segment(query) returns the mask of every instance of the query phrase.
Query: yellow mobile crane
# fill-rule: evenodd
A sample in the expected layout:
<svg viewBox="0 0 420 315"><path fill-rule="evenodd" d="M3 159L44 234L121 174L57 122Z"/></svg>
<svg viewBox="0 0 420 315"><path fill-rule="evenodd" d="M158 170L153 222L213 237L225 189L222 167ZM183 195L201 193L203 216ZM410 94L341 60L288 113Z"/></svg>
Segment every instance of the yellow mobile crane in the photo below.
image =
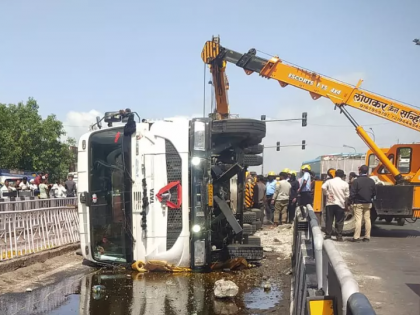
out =
<svg viewBox="0 0 420 315"><path fill-rule="evenodd" d="M390 217L403 220L407 218L420 218L420 144L394 146L386 151L380 149L361 126L354 119L347 110L347 106L358 109L415 130L420 131L420 110L394 100L361 89L362 80L355 86L350 85L282 61L278 56L267 60L256 55L256 49L251 49L246 53L241 53L221 46L219 37L213 37L212 41L207 41L204 46L201 55L202 60L209 65L213 76L213 83L216 93L216 113L222 118L228 118L229 110L224 80L225 76L226 63L232 63L243 69L247 75L257 72L261 77L278 81L281 87L291 85L309 92L314 101L322 97L330 99L350 121L355 128L357 133L380 162L373 171L381 175L381 179L386 184L377 187L377 196L374 204L375 208L372 215L374 221L378 215L385 218ZM314 204L321 205L322 194L318 192L315 196ZM401 160L405 160L405 167L400 167ZM314 210L321 211L320 207ZM407 158L409 162L407 168Z"/></svg>

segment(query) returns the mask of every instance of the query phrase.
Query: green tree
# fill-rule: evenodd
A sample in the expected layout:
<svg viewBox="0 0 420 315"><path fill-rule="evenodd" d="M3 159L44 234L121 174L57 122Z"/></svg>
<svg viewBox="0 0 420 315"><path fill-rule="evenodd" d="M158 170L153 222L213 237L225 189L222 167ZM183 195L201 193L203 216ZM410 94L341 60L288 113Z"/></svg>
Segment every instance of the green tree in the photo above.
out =
<svg viewBox="0 0 420 315"><path fill-rule="evenodd" d="M39 107L37 103L32 97L26 103L10 104L0 104L0 168L40 171L48 172L53 180L65 177L70 165L73 161L75 157L70 153L69 146L75 143L74 139L69 138L65 144L60 140L65 134L62 122L58 121L55 115L50 115L44 119L38 113Z"/></svg>

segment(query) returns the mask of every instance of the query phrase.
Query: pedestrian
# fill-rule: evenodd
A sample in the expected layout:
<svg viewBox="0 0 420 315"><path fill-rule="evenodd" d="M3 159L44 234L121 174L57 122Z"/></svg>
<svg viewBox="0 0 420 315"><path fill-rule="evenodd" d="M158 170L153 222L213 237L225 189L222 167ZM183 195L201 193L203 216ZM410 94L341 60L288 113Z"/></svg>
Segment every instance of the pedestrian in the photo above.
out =
<svg viewBox="0 0 420 315"><path fill-rule="evenodd" d="M335 178L325 181L322 186L322 189L327 198L326 207L326 225L325 232L326 234L325 239L331 239L333 222L335 219L336 238L339 242L343 241L342 233L344 225L346 204L347 204L350 193L348 183L344 181L345 174L343 170L338 169L335 173Z"/></svg>
<svg viewBox="0 0 420 315"><path fill-rule="evenodd" d="M293 222L295 215L296 208L297 204L297 200L299 187L300 186L298 181L296 178L297 173L294 170L291 174L289 182L291 186L290 197L289 195L288 215L288 222L291 223Z"/></svg>
<svg viewBox="0 0 420 315"><path fill-rule="evenodd" d="M303 165L301 169L302 176L301 180L301 184L299 188L300 200L299 202L300 206L306 206L307 204L311 204L312 206L311 185L311 175L310 173L311 169L310 165Z"/></svg>
<svg viewBox="0 0 420 315"><path fill-rule="evenodd" d="M77 192L76 184L73 179L74 178L73 175L70 175L69 174L68 179L65 183L65 188L67 195L67 197L75 197L76 192Z"/></svg>
<svg viewBox="0 0 420 315"><path fill-rule="evenodd" d="M351 186L355 179L357 179L357 174L355 172L351 172L349 175L349 185Z"/></svg>
<svg viewBox="0 0 420 315"><path fill-rule="evenodd" d="M275 225L281 225L287 223L287 211L289 203L291 187L291 184L287 181L288 177L287 173L281 171L280 176L280 180L277 185L275 192L273 196L272 202L275 208L273 221Z"/></svg>
<svg viewBox="0 0 420 315"><path fill-rule="evenodd" d="M272 224L274 212L274 203L272 203L273 196L275 192L277 180L276 182L275 177L276 176L274 171L269 171L266 186L266 198L267 202L266 215L266 220L269 221L268 224Z"/></svg>
<svg viewBox="0 0 420 315"><path fill-rule="evenodd" d="M39 188L40 193L39 198L42 199L48 199L49 195L49 189L47 183L47 181L44 176L43 176L40 181Z"/></svg>
<svg viewBox="0 0 420 315"><path fill-rule="evenodd" d="M257 178L257 182L258 198L258 203L257 207L261 210L264 215L267 200L266 202L266 186L264 183L264 179L262 175L258 175Z"/></svg>
<svg viewBox="0 0 420 315"><path fill-rule="evenodd" d="M372 206L372 201L376 194L376 186L374 180L367 176L369 169L367 165L362 165L359 170L359 176L353 182L351 186L350 197L350 202L353 207L355 218L355 230L352 242L359 242L361 232L362 218L364 218L365 224L365 234L363 240L365 242L370 242L371 227L370 210Z"/></svg>
<svg viewBox="0 0 420 315"><path fill-rule="evenodd" d="M16 191L15 187L12 187L10 184L9 178L4 181L4 185L1 187L0 192L1 193L0 196L2 198L10 198L9 194L15 191ZM6 196L4 195L5 193L7 194Z"/></svg>
<svg viewBox="0 0 420 315"><path fill-rule="evenodd" d="M20 181L19 188L20 189L24 191L29 190L30 190L30 185L29 187L28 179L27 177L23 177L23 179L21 183Z"/></svg>

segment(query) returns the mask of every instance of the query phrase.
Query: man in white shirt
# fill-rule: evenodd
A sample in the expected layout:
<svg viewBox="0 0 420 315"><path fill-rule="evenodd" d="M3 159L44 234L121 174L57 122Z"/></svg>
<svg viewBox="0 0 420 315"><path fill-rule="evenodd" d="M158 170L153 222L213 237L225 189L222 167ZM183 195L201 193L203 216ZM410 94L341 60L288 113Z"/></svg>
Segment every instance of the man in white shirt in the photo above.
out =
<svg viewBox="0 0 420 315"><path fill-rule="evenodd" d="M27 180L27 177L23 177L23 179L21 183L20 181L19 188L22 190L28 190L30 189L29 184Z"/></svg>
<svg viewBox="0 0 420 315"><path fill-rule="evenodd" d="M17 191L16 190L14 187L10 186L10 183L8 179L7 178L4 182L4 184L1 188L0 191L1 195L0 197L3 198L10 198L7 196L3 196L3 193L9 193L13 191Z"/></svg>
<svg viewBox="0 0 420 315"><path fill-rule="evenodd" d="M349 187L348 183L344 181L345 175L343 170L338 169L335 173L335 177L327 181L322 185L322 189L326 197L326 234L325 239L331 239L332 231L332 226L335 218L335 224L337 241L343 242L342 233L344 225L346 204L350 194Z"/></svg>

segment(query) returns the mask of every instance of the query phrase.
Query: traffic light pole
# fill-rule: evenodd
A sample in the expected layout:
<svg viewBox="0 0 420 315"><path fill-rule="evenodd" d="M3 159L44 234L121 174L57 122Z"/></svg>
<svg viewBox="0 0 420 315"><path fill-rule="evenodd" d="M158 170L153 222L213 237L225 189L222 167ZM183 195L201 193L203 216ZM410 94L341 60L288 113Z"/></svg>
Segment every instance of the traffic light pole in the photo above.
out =
<svg viewBox="0 0 420 315"><path fill-rule="evenodd" d="M261 174L264 175L264 153L265 149L269 149L276 148L279 152L281 147L292 147L301 146L304 151L306 147L306 141L304 140L303 139L301 144L298 144L287 145L281 146L279 141L277 144L273 146L263 146L263 151L261 155L262 157L263 162L261 166Z"/></svg>

